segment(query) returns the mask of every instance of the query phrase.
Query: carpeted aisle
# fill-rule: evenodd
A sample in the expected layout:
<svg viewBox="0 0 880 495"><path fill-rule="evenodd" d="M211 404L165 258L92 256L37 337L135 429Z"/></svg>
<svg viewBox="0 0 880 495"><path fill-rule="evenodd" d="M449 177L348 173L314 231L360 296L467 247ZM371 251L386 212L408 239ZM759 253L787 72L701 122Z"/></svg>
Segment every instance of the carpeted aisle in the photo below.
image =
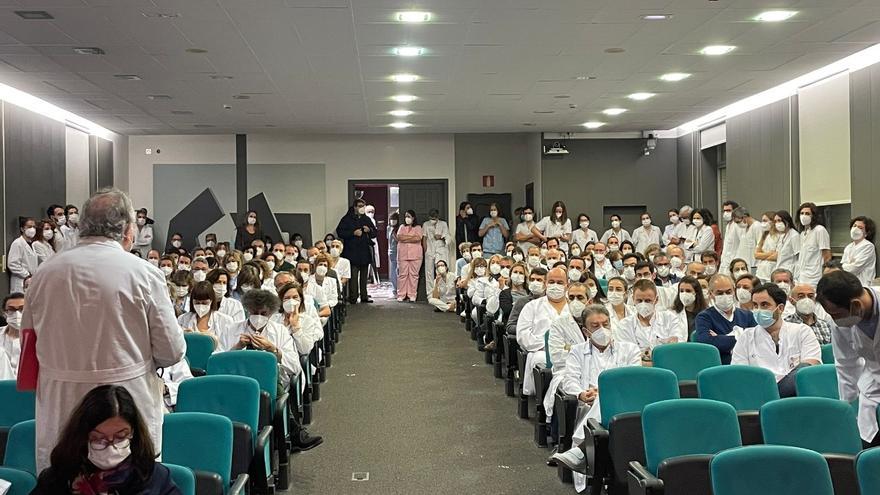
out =
<svg viewBox="0 0 880 495"><path fill-rule="evenodd" d="M376 304L351 306L345 327L321 392L323 399L315 404L311 432L325 436L325 443L314 450L292 456L291 493L333 493L405 494L426 493L472 494L573 493L573 487L558 482L555 469L544 465L548 451L532 444L533 423L515 417L515 400L504 395L503 382L494 378L491 370L454 315L435 313L424 304L401 303L376 297ZM369 472L369 481L351 481L353 472Z"/></svg>

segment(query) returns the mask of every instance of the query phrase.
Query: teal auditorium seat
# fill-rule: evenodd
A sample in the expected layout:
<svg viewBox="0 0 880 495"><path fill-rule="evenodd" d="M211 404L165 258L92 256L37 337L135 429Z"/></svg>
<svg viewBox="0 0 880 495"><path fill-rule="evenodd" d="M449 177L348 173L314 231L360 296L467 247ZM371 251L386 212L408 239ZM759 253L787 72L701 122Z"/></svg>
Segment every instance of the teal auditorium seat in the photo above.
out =
<svg viewBox="0 0 880 495"><path fill-rule="evenodd" d="M823 364L833 364L835 363L832 344L825 344L821 346L821 359Z"/></svg>
<svg viewBox="0 0 880 495"><path fill-rule="evenodd" d="M809 450L795 447L760 445L727 450L716 455L711 462L711 476L714 495L749 495L762 494L785 495L831 495L835 494L828 466L821 455Z"/></svg>
<svg viewBox="0 0 880 495"><path fill-rule="evenodd" d="M646 405L642 413L646 465L636 460L629 463L629 494L691 493L696 494L711 492L710 463L713 455L725 450L742 446L736 410L731 405L723 402L704 399L673 399Z"/></svg>
<svg viewBox="0 0 880 495"><path fill-rule="evenodd" d="M606 483L622 493L626 492L628 463L632 460L644 461L644 447L641 422L641 412L646 405L664 400L679 398L678 380L672 371L658 368L635 366L605 370L598 377L598 387L600 391L599 404L601 421L588 420L585 436L588 482L596 494Z"/></svg>
<svg viewBox="0 0 880 495"><path fill-rule="evenodd" d="M679 343L661 345L654 348L653 353L653 367L672 370L678 378L681 397L689 397L694 398L698 396L696 382L697 375L701 370L721 365L720 353L716 347L708 344L692 342L683 342Z"/></svg>
<svg viewBox="0 0 880 495"><path fill-rule="evenodd" d="M857 474L862 495L880 494L880 447L876 447L871 449L865 450L858 454L856 461Z"/></svg>
<svg viewBox="0 0 880 495"><path fill-rule="evenodd" d="M215 345L214 339L207 335L192 332L183 334L187 345L186 354L186 358L191 369L196 370L193 374L197 376L202 375L206 372L208 360L214 351Z"/></svg>
<svg viewBox="0 0 880 495"><path fill-rule="evenodd" d="M821 364L802 368L797 371L795 379L797 395L801 397L821 397L833 399L839 399L839 394L836 368L834 364Z"/></svg>
<svg viewBox="0 0 880 495"><path fill-rule="evenodd" d="M4 457L7 436L11 427L15 424L35 418L35 393L31 391L25 392L21 392L16 389L16 380L2 380L0 383L0 416L0 460Z"/></svg>
<svg viewBox="0 0 880 495"><path fill-rule="evenodd" d="M0 467L0 479L8 481L12 485L10 491L5 495L27 495L33 490L36 485L36 479L33 474L17 469L4 467Z"/></svg>
<svg viewBox="0 0 880 495"><path fill-rule="evenodd" d="M174 464L163 463L169 470L171 475L171 479L181 492L181 495L196 495L195 484L196 486L195 476L192 470L187 467Z"/></svg>
<svg viewBox="0 0 880 495"><path fill-rule="evenodd" d="M36 476L36 427L35 420L28 420L16 424L10 429L7 441L7 446L4 458L3 466L20 470Z"/></svg>
<svg viewBox="0 0 880 495"><path fill-rule="evenodd" d="M771 402L762 407L760 414L763 435L765 444L792 446L812 450L824 456L829 468L836 493L858 493L858 484L855 473L855 455L861 450L862 445L855 412L850 405L840 400L816 397L794 397Z"/></svg>
<svg viewBox="0 0 880 495"><path fill-rule="evenodd" d="M164 419L162 453L163 461L188 467L194 471L196 479L197 493L216 495L236 492L230 489L233 438L233 424L228 418L216 414L192 412L181 412L166 415ZM236 482L236 489L244 489L244 485L247 481L247 475L242 475Z"/></svg>
<svg viewBox="0 0 880 495"><path fill-rule="evenodd" d="M700 398L720 401L728 403L736 409L742 438L743 445L750 445L763 443L758 412L762 406L768 402L779 399L778 387L773 373L767 369L753 366L729 365L708 368L699 372L697 378L697 385Z"/></svg>

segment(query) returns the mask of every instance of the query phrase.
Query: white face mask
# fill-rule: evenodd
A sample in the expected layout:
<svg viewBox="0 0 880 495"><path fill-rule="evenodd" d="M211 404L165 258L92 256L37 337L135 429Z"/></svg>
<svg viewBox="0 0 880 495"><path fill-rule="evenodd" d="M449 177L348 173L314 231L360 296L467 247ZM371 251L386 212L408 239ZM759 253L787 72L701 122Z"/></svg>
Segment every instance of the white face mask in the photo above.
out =
<svg viewBox="0 0 880 495"><path fill-rule="evenodd" d="M513 260L516 262L521 262L523 259L523 255L519 253L514 253L512 256Z"/></svg>
<svg viewBox="0 0 880 495"><path fill-rule="evenodd" d="M517 272L510 274L510 276L511 282L515 285L522 285L525 279L525 275L521 273Z"/></svg>
<svg viewBox="0 0 880 495"><path fill-rule="evenodd" d="M495 210L491 210L490 213L490 217L495 218L498 216L498 212Z"/></svg>
<svg viewBox="0 0 880 495"><path fill-rule="evenodd" d="M749 272L745 270L738 270L732 273L735 279L737 279L741 276L748 274Z"/></svg>
<svg viewBox="0 0 880 495"><path fill-rule="evenodd" d="M786 229L786 224L783 222L776 222L775 225L776 230L780 233L784 233Z"/></svg>
<svg viewBox="0 0 880 495"><path fill-rule="evenodd" d="M594 256L596 262L600 264L602 264L605 260L605 254L603 253L595 253Z"/></svg>
<svg viewBox="0 0 880 495"><path fill-rule="evenodd" d="M212 248L214 247L216 243L212 240L208 240L207 242L206 240L206 246Z"/></svg>
<svg viewBox="0 0 880 495"><path fill-rule="evenodd" d="M673 215L669 217L670 223L675 224L679 223L679 219L678 215Z"/></svg>
<svg viewBox="0 0 880 495"><path fill-rule="evenodd" d="M322 277L326 275L328 270L327 266L323 265L318 265L316 268L316 275L320 276Z"/></svg>
<svg viewBox="0 0 880 495"><path fill-rule="evenodd" d="M175 292L178 298L183 298L187 296L188 292L188 287L178 287Z"/></svg>
<svg viewBox="0 0 880 495"><path fill-rule="evenodd" d="M405 218L405 224L408 225L412 225L413 221L413 218L408 216L406 217Z"/></svg>
<svg viewBox="0 0 880 495"><path fill-rule="evenodd" d="M214 292L217 299L219 299L225 296L227 288L225 285L221 284L214 284L213 287Z"/></svg>
<svg viewBox="0 0 880 495"><path fill-rule="evenodd" d="M595 299L598 293L598 288L594 286L588 286L588 295L590 299Z"/></svg>
<svg viewBox="0 0 880 495"><path fill-rule="evenodd" d="M466 251L462 253L462 258L466 260L467 261L471 261L473 257L469 251Z"/></svg>
<svg viewBox="0 0 880 495"><path fill-rule="evenodd" d="M299 308L300 304L300 299L288 299L283 301L283 307L284 311L288 314L293 313Z"/></svg>
<svg viewBox="0 0 880 495"><path fill-rule="evenodd" d="M65 225L67 220L66 217L62 216L58 216L60 217L56 217L55 220L56 223L59 227Z"/></svg>
<svg viewBox="0 0 880 495"><path fill-rule="evenodd" d="M371 219L373 219L374 218L375 212L371 210L370 211L366 211L365 215Z"/></svg>
<svg viewBox="0 0 880 495"><path fill-rule="evenodd" d="M689 306L695 303L696 296L693 292L679 292L679 298L684 306Z"/></svg>
<svg viewBox="0 0 880 495"><path fill-rule="evenodd" d="M732 212L728 211L724 211L722 215L723 220L726 222L730 222L732 219Z"/></svg>
<svg viewBox="0 0 880 495"><path fill-rule="evenodd" d="M294 244L297 248L301 248L303 244L303 241L300 239L296 239L294 242Z"/></svg>
<svg viewBox="0 0 880 495"><path fill-rule="evenodd" d="M772 225L771 222L767 221L763 221L762 220L761 225L762 230L766 232L770 230Z"/></svg>
<svg viewBox="0 0 880 495"><path fill-rule="evenodd" d="M737 288L736 291L737 301L741 304L745 304L751 302L751 292L744 288Z"/></svg>
<svg viewBox="0 0 880 495"><path fill-rule="evenodd" d="M636 309L639 315L643 318L648 318L654 314L655 310L655 304L648 302L641 302L636 304Z"/></svg>
<svg viewBox="0 0 880 495"><path fill-rule="evenodd" d="M609 244L608 247L610 251L614 252L619 250L619 244Z"/></svg>
<svg viewBox="0 0 880 495"><path fill-rule="evenodd" d="M623 303L625 299L624 293L620 292L609 292L607 297L610 303L615 306L619 305Z"/></svg>
<svg viewBox="0 0 880 495"><path fill-rule="evenodd" d="M247 223L250 225L255 225L257 220L256 217L248 217L247 219Z"/></svg>
<svg viewBox="0 0 880 495"><path fill-rule="evenodd" d="M575 268L571 268L568 272L568 276L570 281L575 282L580 280L583 274L579 269Z"/></svg>
<svg viewBox="0 0 880 495"><path fill-rule="evenodd" d="M855 241L858 241L864 238L864 231L857 227L853 226L850 231L851 239Z"/></svg>
<svg viewBox="0 0 880 495"><path fill-rule="evenodd" d="M698 228L700 228L702 225L703 227L703 220L701 219L694 219L692 224Z"/></svg>
<svg viewBox="0 0 880 495"><path fill-rule="evenodd" d="M180 248L182 244L180 240L173 240L172 243L171 243L174 248Z"/></svg>
<svg viewBox="0 0 880 495"><path fill-rule="evenodd" d="M265 327L269 323L269 318L265 316L261 315L250 315L248 319L252 327L259 330Z"/></svg>
<svg viewBox="0 0 880 495"><path fill-rule="evenodd" d="M271 261L266 262L269 271L273 271L275 267L275 262Z"/></svg>
<svg viewBox="0 0 880 495"><path fill-rule="evenodd" d="M476 276L481 277L485 276L486 272L486 268L481 266L475 268L474 272Z"/></svg>
<svg viewBox="0 0 880 495"><path fill-rule="evenodd" d="M526 214L523 216L523 220L526 222L531 222L533 219L533 215L531 214Z"/></svg>
<svg viewBox="0 0 880 495"><path fill-rule="evenodd" d="M551 301L556 301L560 300L564 298L566 289L562 284L552 283L548 283L546 290L547 296Z"/></svg>
<svg viewBox="0 0 880 495"><path fill-rule="evenodd" d="M444 266L437 266L435 269L436 273L440 275L445 275L447 272L447 268Z"/></svg>
<svg viewBox="0 0 880 495"><path fill-rule="evenodd" d="M78 222L79 216L77 213L72 213L68 215L68 221L74 224Z"/></svg>
<svg viewBox="0 0 880 495"><path fill-rule="evenodd" d="M800 215L800 221L802 225L802 226L807 226L811 225L812 221L812 216L810 215Z"/></svg>
<svg viewBox="0 0 880 495"><path fill-rule="evenodd" d="M117 467L131 455L131 445L129 440L127 445L123 447L118 447L115 445L111 445L102 450L96 450L89 443L88 454L88 459L98 469L106 471Z"/></svg>
<svg viewBox="0 0 880 495"><path fill-rule="evenodd" d="M159 263L159 259L155 258L149 258L147 261L152 265L158 267Z"/></svg>
<svg viewBox="0 0 880 495"><path fill-rule="evenodd" d="M14 328L20 328L21 324L22 315L22 311L16 311L6 316L6 320L8 325Z"/></svg>
<svg viewBox="0 0 880 495"><path fill-rule="evenodd" d="M492 263L489 268L491 274L493 275L497 275L501 273L501 265L496 263Z"/></svg>
<svg viewBox="0 0 880 495"><path fill-rule="evenodd" d="M196 270L192 272L194 282L201 282L205 280L207 275L207 273L203 270Z"/></svg>
<svg viewBox="0 0 880 495"><path fill-rule="evenodd" d="M816 304L814 300L808 297L804 297L806 298L801 299L796 302L796 310L799 314L804 315L810 315L815 312Z"/></svg>
<svg viewBox="0 0 880 495"><path fill-rule="evenodd" d="M473 208L469 207L466 210L466 214L469 215L473 215L474 213L474 212Z"/></svg>
<svg viewBox="0 0 880 495"><path fill-rule="evenodd" d="M216 253L217 258L222 258L226 256L227 252L224 250L218 250Z"/></svg>
<svg viewBox="0 0 880 495"><path fill-rule="evenodd" d="M178 264L178 270L183 271L190 271L191 269L190 265L182 264Z"/></svg>
<svg viewBox="0 0 880 495"><path fill-rule="evenodd" d="M263 255L264 251L265 250L261 247L256 247L255 250L256 256L259 257Z"/></svg>
<svg viewBox="0 0 880 495"><path fill-rule="evenodd" d="M502 267L501 271L500 273L501 277L508 278L510 275L510 268Z"/></svg>
<svg viewBox="0 0 880 495"><path fill-rule="evenodd" d="M292 255L288 255L290 256L285 256L284 259L285 262L292 265L296 263L296 256Z"/></svg>
<svg viewBox="0 0 880 495"><path fill-rule="evenodd" d="M193 307L195 312L200 318L205 316L206 315L210 312L211 307L210 305L198 304L194 304Z"/></svg>
<svg viewBox="0 0 880 495"><path fill-rule="evenodd" d="M649 219L643 219L641 222L644 227L649 227L651 224L651 220Z"/></svg>
<svg viewBox="0 0 880 495"><path fill-rule="evenodd" d="M51 240L54 236L54 231L50 229L45 229L47 230L43 230L43 238L46 240Z"/></svg>
<svg viewBox="0 0 880 495"><path fill-rule="evenodd" d="M674 256L670 258L670 264L672 268L678 268L682 266L683 262L681 258L677 256Z"/></svg>
<svg viewBox="0 0 880 495"><path fill-rule="evenodd" d="M137 218L136 222L138 226L144 226L146 223L146 219L141 217L142 218Z"/></svg>
<svg viewBox="0 0 880 495"><path fill-rule="evenodd" d="M398 221L394 219L390 219L389 222L391 226L396 226L398 223Z"/></svg>
<svg viewBox="0 0 880 495"><path fill-rule="evenodd" d="M24 234L26 238L31 239L36 235L36 229L32 227L24 229Z"/></svg>
<svg viewBox="0 0 880 495"><path fill-rule="evenodd" d="M655 268L657 268L657 272L660 277L667 277L669 274L670 270L670 266L668 265L660 265Z"/></svg>
<svg viewBox="0 0 880 495"><path fill-rule="evenodd" d="M173 272L173 268L169 266L164 266L162 267L161 268L162 272L164 273L166 277L171 275Z"/></svg>
<svg viewBox="0 0 880 495"><path fill-rule="evenodd" d="M330 254L333 258L337 258L339 257L341 253L339 249L335 247L334 247L330 249Z"/></svg>
<svg viewBox="0 0 880 495"><path fill-rule="evenodd" d="M284 255L284 252L282 251L273 251L273 255L274 255L276 259L283 259Z"/></svg>
<svg viewBox="0 0 880 495"><path fill-rule="evenodd" d="M715 274L717 270L717 269L715 265L707 264L709 265L705 265L705 275L710 276Z"/></svg>
<svg viewBox="0 0 880 495"><path fill-rule="evenodd" d="M533 280L529 282L528 287L530 293L534 294L539 296L544 294L545 290L543 282L537 280Z"/></svg>
<svg viewBox="0 0 880 495"><path fill-rule="evenodd" d="M234 273L238 271L238 263L236 262L230 262L226 264L226 269L230 272Z"/></svg>
<svg viewBox="0 0 880 495"><path fill-rule="evenodd" d="M605 347L609 345L611 340L611 335L610 330L604 327L600 327L600 328L594 331L589 337L593 344L599 347Z"/></svg>
<svg viewBox="0 0 880 495"><path fill-rule="evenodd" d="M308 281L310 278L310 272L306 271L300 271L300 275L303 281Z"/></svg>
<svg viewBox="0 0 880 495"><path fill-rule="evenodd" d="M582 314L586 306L583 302L577 299L569 300L568 307L571 314L573 318L579 318Z"/></svg>
<svg viewBox="0 0 880 495"><path fill-rule="evenodd" d="M540 263L540 257L536 255L532 255L528 257L528 265L532 267L537 267Z"/></svg>
<svg viewBox="0 0 880 495"><path fill-rule="evenodd" d="M732 310L735 305L734 296L731 294L716 295L715 298L714 303L717 308L723 312L727 312Z"/></svg>
<svg viewBox="0 0 880 495"><path fill-rule="evenodd" d="M790 293L791 289L791 285L786 282L780 282L776 284L785 294L787 297Z"/></svg>
<svg viewBox="0 0 880 495"><path fill-rule="evenodd" d="M242 257L245 262L248 262L254 259L254 255L249 252L245 252Z"/></svg>
<svg viewBox="0 0 880 495"><path fill-rule="evenodd" d="M632 282L635 278L635 272L634 267L630 266L626 266L623 271L623 276L626 280Z"/></svg>
<svg viewBox="0 0 880 495"><path fill-rule="evenodd" d="M687 226L690 225L691 222L689 218L685 218L681 220L683 224Z"/></svg>
<svg viewBox="0 0 880 495"><path fill-rule="evenodd" d="M588 229L590 224L590 222L588 221L583 221L579 223L579 226L583 229Z"/></svg>

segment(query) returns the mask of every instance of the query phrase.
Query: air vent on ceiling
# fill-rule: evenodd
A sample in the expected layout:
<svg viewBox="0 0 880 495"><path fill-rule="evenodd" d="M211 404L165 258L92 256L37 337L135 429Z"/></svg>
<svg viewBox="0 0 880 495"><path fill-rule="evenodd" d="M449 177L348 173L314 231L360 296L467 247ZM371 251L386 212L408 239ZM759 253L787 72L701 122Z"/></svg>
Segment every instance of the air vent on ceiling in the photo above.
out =
<svg viewBox="0 0 880 495"><path fill-rule="evenodd" d="M147 98L154 101L159 100L169 100L173 98L169 95L160 94L156 94L154 95L147 95Z"/></svg>
<svg viewBox="0 0 880 495"><path fill-rule="evenodd" d="M207 124L194 124L193 127L196 128L212 128L216 127L215 125Z"/></svg>
<svg viewBox="0 0 880 495"><path fill-rule="evenodd" d="M209 76L209 77L214 80L229 80L233 79L233 76L214 74L213 74Z"/></svg>
<svg viewBox="0 0 880 495"><path fill-rule="evenodd" d="M73 50L76 53L82 55L104 55L105 51L98 47L74 47Z"/></svg>
<svg viewBox="0 0 880 495"><path fill-rule="evenodd" d="M135 74L117 74L113 76L115 79L133 81L137 81L142 79L141 77Z"/></svg>
<svg viewBox="0 0 880 495"><path fill-rule="evenodd" d="M16 15L26 20L50 20L55 18L51 14L45 11L14 11Z"/></svg>
<svg viewBox="0 0 880 495"><path fill-rule="evenodd" d="M180 13L174 13L152 12L142 12L143 16L148 18L165 19L172 19L180 17Z"/></svg>
<svg viewBox="0 0 880 495"><path fill-rule="evenodd" d="M203 54L208 52L208 50L199 48L189 48L185 50L187 53L198 54Z"/></svg>
<svg viewBox="0 0 880 495"><path fill-rule="evenodd" d="M241 94L237 95L232 96L233 99L238 100L246 100L250 99L250 96Z"/></svg>
<svg viewBox="0 0 880 495"><path fill-rule="evenodd" d="M193 113L192 111L180 110L173 110L170 112L174 115L192 115Z"/></svg>

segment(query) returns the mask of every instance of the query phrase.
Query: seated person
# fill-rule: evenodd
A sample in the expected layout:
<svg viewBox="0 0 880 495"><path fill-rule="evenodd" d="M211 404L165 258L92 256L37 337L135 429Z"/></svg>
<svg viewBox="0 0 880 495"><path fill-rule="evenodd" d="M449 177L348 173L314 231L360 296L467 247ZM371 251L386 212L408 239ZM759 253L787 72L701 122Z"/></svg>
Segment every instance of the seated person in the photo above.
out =
<svg viewBox="0 0 880 495"><path fill-rule="evenodd" d="M90 390L72 413L51 454L51 465L40 473L36 488L30 493L38 495L109 493L142 494L173 494L180 493L172 481L170 471L156 459L159 453L155 449L150 434L133 398L123 386L103 385Z"/></svg>
<svg viewBox="0 0 880 495"><path fill-rule="evenodd" d="M282 302L282 307L280 311L282 318L281 322L293 338L297 349L300 355L308 355L317 342L323 338L324 334L320 321L312 306L312 312L308 311L306 299L301 286L297 282L293 281L279 287L278 292Z"/></svg>
<svg viewBox="0 0 880 495"><path fill-rule="evenodd" d="M326 300L331 310L338 304L339 300L340 286L336 278L329 273L330 258L325 254L317 254L315 260L314 274L311 277L310 283L314 282L318 286L322 288Z"/></svg>
<svg viewBox="0 0 880 495"><path fill-rule="evenodd" d="M547 272L544 268L538 267L531 270L528 274L528 280L526 285L527 295L514 300L513 294L511 289L511 305L506 322L506 333L510 335L516 335L516 329L519 316L526 304L535 299L544 296L546 288ZM499 296L499 305L503 313L506 309L502 303L503 291Z"/></svg>
<svg viewBox="0 0 880 495"><path fill-rule="evenodd" d="M516 326L516 338L521 349L528 352L523 379L523 394L528 395L534 395L534 379L531 370L535 367L543 368L546 362L546 358L544 352L545 334L556 319L562 315L569 315L568 302L566 298L567 284L567 274L565 268L559 267L549 270L547 277L546 296L540 297L529 302L524 306L518 318Z"/></svg>
<svg viewBox="0 0 880 495"><path fill-rule="evenodd" d="M193 377L188 363L185 358L177 363L169 367L157 369L157 375L164 381L164 388L163 397L167 413L173 412L176 405L179 385L184 381Z"/></svg>
<svg viewBox="0 0 880 495"><path fill-rule="evenodd" d="M671 309L678 295L678 289L677 285L665 286L657 282L657 276L654 265L649 261L639 261L635 266L635 280L646 279L654 283L657 288L658 298L658 308L665 309Z"/></svg>
<svg viewBox="0 0 880 495"><path fill-rule="evenodd" d="M631 343L637 346L642 352L642 359L646 362L652 361L652 354L654 347L664 344L687 341L687 328L675 314L668 310L657 308L658 297L657 292L658 288L652 280L643 279L636 282L633 288L633 298L636 314L625 318L621 321L619 330L616 336L618 341Z"/></svg>
<svg viewBox="0 0 880 495"><path fill-rule="evenodd" d="M554 454L551 459L562 463L575 472L575 488L581 492L585 486L585 478L582 474L586 467L586 460L581 445L585 439L584 428L587 420L591 418L600 419L598 377L604 370L628 366L640 366L642 351L634 344L622 341L612 336L609 311L602 305L590 305L584 311L584 324L581 330L586 341L573 346L567 356L561 387L566 394L577 396L579 401L577 424L573 431L572 448L565 452Z"/></svg>
<svg viewBox="0 0 880 495"><path fill-rule="evenodd" d="M517 301L523 298L528 298L529 294L527 280L527 269L524 263L520 262L516 262L511 266L509 277L505 278L504 286L497 294L487 298L487 313L496 314L496 320L505 325L507 324L512 308Z"/></svg>
<svg viewBox="0 0 880 495"><path fill-rule="evenodd" d="M757 325L740 331L733 349L731 364L740 365L758 366L772 371L776 378L781 398L796 396L795 375L800 368L821 363L821 349L813 331L803 323L793 323L784 321L782 315L786 301L786 294L776 284L761 284L753 290L752 299L755 308L753 312Z"/></svg>
<svg viewBox="0 0 880 495"><path fill-rule="evenodd" d="M810 327L814 333L820 345L831 343L831 333L834 322L821 306L816 304L816 291L814 287L808 284L796 284L791 291L788 302L795 306L795 312L783 317L784 321L794 323L803 323Z"/></svg>
<svg viewBox="0 0 880 495"><path fill-rule="evenodd" d="M12 374L12 379L17 376L18 363L21 352L20 342L21 322L25 299L24 293L19 292L13 292L5 297L3 301L3 308L6 321L6 326L0 327L0 351L5 351Z"/></svg>
<svg viewBox="0 0 880 495"><path fill-rule="evenodd" d="M695 323L695 341L716 346L720 352L722 364L731 364L731 352L736 342L738 333L744 328L750 328L757 325L752 313L748 312L736 307L734 283L730 276L723 274L716 274L709 281L708 288L713 304L697 315Z"/></svg>
<svg viewBox="0 0 880 495"><path fill-rule="evenodd" d="M547 333L547 343L545 347L546 359L546 366L552 369L552 379L543 399L544 409L549 423L553 415L555 396L556 390L562 381L564 374L566 359L571 348L585 341L581 331L584 309L587 305L589 300L587 286L579 282L574 282L569 285L567 294L569 311L569 315L562 315L552 323Z"/></svg>
<svg viewBox="0 0 880 495"><path fill-rule="evenodd" d="M311 265L309 261L305 260L300 260L297 265L297 281L303 288L305 294L310 296L315 301L321 321L322 325L324 324L331 314L331 310L327 300L322 286L316 283L311 283Z"/></svg>
<svg viewBox="0 0 880 495"><path fill-rule="evenodd" d="M231 317L220 312L220 305L211 282L203 281L195 284L190 295L188 312L178 317L178 323L186 334L190 332L204 334L213 338L215 351L219 346L219 336L228 332L235 324Z"/></svg>
<svg viewBox="0 0 880 495"><path fill-rule="evenodd" d="M448 312L455 312L456 287L455 282L455 274L448 271L447 262L441 259L436 261L435 266L435 274L436 276L433 289L428 299L428 303L435 307L435 311Z"/></svg>

